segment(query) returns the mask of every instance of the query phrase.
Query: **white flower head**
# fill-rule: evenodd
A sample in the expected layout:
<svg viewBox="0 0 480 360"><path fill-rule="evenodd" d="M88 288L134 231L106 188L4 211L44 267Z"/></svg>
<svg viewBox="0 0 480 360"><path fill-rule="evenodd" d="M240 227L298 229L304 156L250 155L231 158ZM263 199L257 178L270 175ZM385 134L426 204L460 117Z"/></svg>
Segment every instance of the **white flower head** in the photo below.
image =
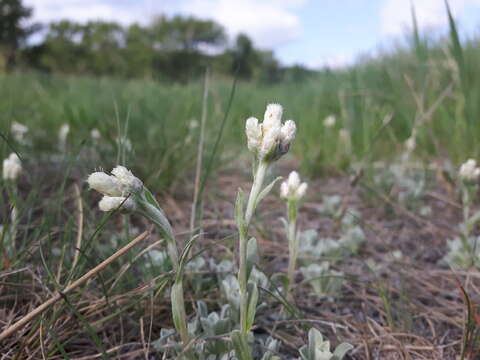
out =
<svg viewBox="0 0 480 360"><path fill-rule="evenodd" d="M17 122L13 122L11 125L11 131L14 138L17 142L22 143L24 142L24 137L27 132L28 132L29 128L26 126L22 124Z"/></svg>
<svg viewBox="0 0 480 360"><path fill-rule="evenodd" d="M104 172L95 172L90 174L87 181L91 189L93 189L105 195L112 196L121 196L122 192L120 186L119 181L116 177L108 175Z"/></svg>
<svg viewBox="0 0 480 360"><path fill-rule="evenodd" d="M103 196L99 203L99 209L105 212L112 211L117 209L128 212L136 211L136 203L132 199L124 197L119 197Z"/></svg>
<svg viewBox="0 0 480 360"><path fill-rule="evenodd" d="M262 160L275 160L279 158L289 150L289 147L295 136L296 132L296 124L290 119L282 125L282 117L283 109L281 105L277 104L269 104L266 109L264 117L263 123L259 123L258 119L251 117L247 119L245 128L247 137L249 150L253 152Z"/></svg>
<svg viewBox="0 0 480 360"><path fill-rule="evenodd" d="M462 164L459 170L459 175L462 180L469 182L474 182L478 180L480 176L480 168L476 166L478 165L477 164L476 160L472 159L468 159L464 164Z"/></svg>
<svg viewBox="0 0 480 360"><path fill-rule="evenodd" d="M11 153L8 158L4 159L3 164L3 179L6 180L11 180L13 181L17 179L22 170L22 166L19 158L17 154L13 153Z"/></svg>
<svg viewBox="0 0 480 360"><path fill-rule="evenodd" d="M191 119L193 120L189 121L188 126L189 130L193 130L197 128L198 128L199 124L199 122L195 119Z"/></svg>
<svg viewBox="0 0 480 360"><path fill-rule="evenodd" d="M281 134L282 141L283 141L289 144L292 142L295 137L296 133L296 126L295 122L291 120L287 120L283 126L281 128Z"/></svg>
<svg viewBox="0 0 480 360"><path fill-rule="evenodd" d="M112 175L109 175L103 172L95 172L90 175L87 180L88 183L91 188L109 197L125 197L133 193L137 193L141 191L143 187L142 181L133 175L131 171L122 166L117 166L111 171Z"/></svg>
<svg viewBox="0 0 480 360"><path fill-rule="evenodd" d="M93 128L90 133L91 138L95 141L96 141L100 140L101 136L101 135L100 131L96 128Z"/></svg>
<svg viewBox="0 0 480 360"><path fill-rule="evenodd" d="M65 123L60 127L58 135L60 147L64 148L66 144L67 138L70 131L70 127L69 124Z"/></svg>
<svg viewBox="0 0 480 360"><path fill-rule="evenodd" d="M324 119L323 123L325 127L330 128L334 126L335 126L336 122L336 117L333 115L329 115Z"/></svg>
<svg viewBox="0 0 480 360"><path fill-rule="evenodd" d="M249 117L246 122L246 132L248 143L248 149L251 151L258 151L261 145L263 136L261 123L260 125L257 119L253 117Z"/></svg>
<svg viewBox="0 0 480 360"><path fill-rule="evenodd" d="M301 199L305 195L308 185L306 182L301 183L299 175L296 171L292 171L289 175L288 179L281 184L280 193L281 198L288 200L292 200L297 201Z"/></svg>
<svg viewBox="0 0 480 360"><path fill-rule="evenodd" d="M114 176L119 180L120 186L122 190L122 194L125 196L126 194L135 193L141 191L143 187L143 184L141 180L134 176L132 172L123 166L118 165L118 166L114 168L111 172L113 176Z"/></svg>
<svg viewBox="0 0 480 360"><path fill-rule="evenodd" d="M408 138L405 142L405 147L407 151L408 152L410 153L414 151L416 146L416 140L414 136L412 134L412 136Z"/></svg>
<svg viewBox="0 0 480 360"><path fill-rule="evenodd" d="M283 107L279 104L268 104L264 115L263 127L265 131L269 131L269 129L274 128L280 128L281 126L281 122L283 111Z"/></svg>

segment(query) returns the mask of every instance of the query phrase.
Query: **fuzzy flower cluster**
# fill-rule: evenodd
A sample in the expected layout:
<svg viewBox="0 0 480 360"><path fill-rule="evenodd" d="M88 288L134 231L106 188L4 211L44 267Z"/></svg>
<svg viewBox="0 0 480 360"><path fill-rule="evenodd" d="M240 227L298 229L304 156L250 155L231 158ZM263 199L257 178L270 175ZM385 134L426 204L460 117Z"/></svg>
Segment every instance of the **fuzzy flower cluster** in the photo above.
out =
<svg viewBox="0 0 480 360"><path fill-rule="evenodd" d="M260 160L275 160L279 158L283 155L288 152L290 145L294 138L296 133L296 125L294 121L288 120L282 125L282 117L283 109L281 105L277 104L268 104L266 110L263 122L260 124L258 119L254 117L248 118L246 122L246 132L249 150L258 155Z"/></svg>
<svg viewBox="0 0 480 360"><path fill-rule="evenodd" d="M288 200L293 200L297 201L301 199L305 194L308 186L306 182L301 183L300 178L297 172L293 171L289 174L288 179L281 184L280 190L280 194L281 198Z"/></svg>
<svg viewBox="0 0 480 360"><path fill-rule="evenodd" d="M17 122L13 122L11 125L11 132L15 140L20 143L23 143L25 135L28 131L29 130L28 127L22 124Z"/></svg>
<svg viewBox="0 0 480 360"><path fill-rule="evenodd" d="M472 159L468 159L464 164L462 164L459 170L459 175L462 180L469 182L473 182L477 181L480 177L480 168L476 166L478 165L477 164L476 160Z"/></svg>
<svg viewBox="0 0 480 360"><path fill-rule="evenodd" d="M326 128L330 128L334 126L335 126L336 122L336 118L334 114L328 116L324 119L323 123Z"/></svg>
<svg viewBox="0 0 480 360"><path fill-rule="evenodd" d="M109 175L104 172L95 172L90 175L87 180L90 187L104 195L99 204L99 208L103 211L111 211L121 207L122 210L129 211L133 211L136 209L136 205L134 201L127 197L132 194L139 193L143 188L143 184L141 180L134 176L130 170L122 166L116 166L111 172L112 175Z"/></svg>
<svg viewBox="0 0 480 360"><path fill-rule="evenodd" d="M3 179L6 180L11 180L13 181L17 179L22 170L22 168L20 160L17 154L13 153L11 153L8 158L4 159L3 164Z"/></svg>

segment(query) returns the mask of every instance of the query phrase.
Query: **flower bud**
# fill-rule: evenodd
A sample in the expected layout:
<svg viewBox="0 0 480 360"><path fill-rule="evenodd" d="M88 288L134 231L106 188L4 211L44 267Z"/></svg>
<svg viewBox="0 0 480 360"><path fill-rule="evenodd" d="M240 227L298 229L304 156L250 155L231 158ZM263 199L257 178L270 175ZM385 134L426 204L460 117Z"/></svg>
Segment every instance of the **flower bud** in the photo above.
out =
<svg viewBox="0 0 480 360"><path fill-rule="evenodd" d="M269 104L266 110L263 123L259 124L257 119L252 117L247 119L245 128L247 137L249 150L255 153L260 161L273 161L278 159L283 155L288 152L290 145L296 134L296 125L292 120L288 120L282 127L281 117L283 112L282 106L278 104Z"/></svg>
<svg viewBox="0 0 480 360"><path fill-rule="evenodd" d="M281 127L281 120L283 112L283 107L279 104L268 104L264 116L263 126L265 131L267 131L271 128L277 128Z"/></svg>
<svg viewBox="0 0 480 360"><path fill-rule="evenodd" d="M408 152L410 153L414 151L416 146L416 140L414 136L410 136L405 142L405 147L407 151Z"/></svg>
<svg viewBox="0 0 480 360"><path fill-rule="evenodd" d="M91 189L93 189L105 195L112 196L121 196L122 192L119 181L116 177L107 174L103 172L95 172L90 174L87 181Z"/></svg>
<svg viewBox="0 0 480 360"><path fill-rule="evenodd" d="M13 122L11 125L11 131L14 138L17 142L22 143L24 142L24 136L28 131L29 130L28 127L22 124L17 122Z"/></svg>
<svg viewBox="0 0 480 360"><path fill-rule="evenodd" d="M262 140L262 129L261 125L258 124L258 119L254 118L255 117L251 117L247 119L246 124L246 132L248 143L248 147L250 151L258 151L260 147Z"/></svg>
<svg viewBox="0 0 480 360"><path fill-rule="evenodd" d="M60 127L58 135L59 139L59 145L61 149L64 149L66 146L67 138L70 131L70 127L69 124L65 123Z"/></svg>
<svg viewBox="0 0 480 360"><path fill-rule="evenodd" d="M100 131L96 128L95 128L91 130L90 135L93 140L96 141L100 140L101 136L101 135Z"/></svg>
<svg viewBox="0 0 480 360"><path fill-rule="evenodd" d="M132 199L123 197L119 197L103 196L99 203L99 209L105 212L116 210L118 209L127 212L131 212L136 210L136 204Z"/></svg>
<svg viewBox="0 0 480 360"><path fill-rule="evenodd" d="M110 172L117 178L118 182L119 180L120 188L122 191L122 196L126 196L132 193L136 193L142 190L143 186L142 181L133 175L131 171L124 167L120 165L116 167Z"/></svg>
<svg viewBox="0 0 480 360"><path fill-rule="evenodd" d="M477 162L473 159L469 159L463 164L461 166L459 170L459 175L462 180L469 182L474 182L478 180L480 176L480 168L477 167Z"/></svg>
<svg viewBox="0 0 480 360"><path fill-rule="evenodd" d="M323 123L326 128L330 128L334 126L335 126L336 122L336 117L333 115L329 115L324 119Z"/></svg>
<svg viewBox="0 0 480 360"><path fill-rule="evenodd" d="M300 178L297 172L293 171L289 175L288 179L281 184L280 193L281 198L288 200L294 200L296 201L302 198L305 194L308 186L307 183L300 183Z"/></svg>
<svg viewBox="0 0 480 360"><path fill-rule="evenodd" d="M20 160L17 154L13 153L11 153L8 158L4 159L3 164L3 179L6 180L16 180L21 172L22 168Z"/></svg>
<svg viewBox="0 0 480 360"><path fill-rule="evenodd" d="M296 126L295 122L291 120L287 120L283 126L281 128L281 137L282 141L285 145L289 145L293 140L295 138L296 132Z"/></svg>

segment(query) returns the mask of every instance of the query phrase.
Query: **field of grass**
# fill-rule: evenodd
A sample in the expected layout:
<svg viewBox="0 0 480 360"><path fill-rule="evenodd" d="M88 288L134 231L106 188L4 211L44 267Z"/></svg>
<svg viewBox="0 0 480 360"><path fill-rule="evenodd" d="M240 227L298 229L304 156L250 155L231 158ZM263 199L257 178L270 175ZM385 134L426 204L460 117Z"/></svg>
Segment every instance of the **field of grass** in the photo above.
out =
<svg viewBox="0 0 480 360"><path fill-rule="evenodd" d="M410 46L346 69L322 72L306 82L266 86L210 76L206 89L202 81L181 85L142 80L73 77L32 73L0 74L0 159L15 151L20 156L23 171L15 181L4 179L0 186L0 332L8 328L46 300L59 295L59 300L0 343L0 359L152 359L189 358L188 351L203 346L204 359L232 359L230 334L238 325L233 278L237 271L237 234L234 207L238 187L248 194L251 185L250 154L246 146L245 121L250 115L262 119L266 104L274 102L284 105L284 119L294 119L298 133L289 153L274 164L267 176L269 180L297 169L310 186L299 210L299 262L290 294L285 294L285 274L289 260L287 236L280 218L288 218L276 185L256 211L250 231L257 240L260 256L255 273L257 286L262 289L251 344L254 359L298 359L298 349L308 342L307 332L313 325L335 345L346 341L354 346L345 359L475 359L478 355L479 252L477 246L479 221L477 183L462 182L457 175L459 164L480 155L480 42L477 38L460 43L452 20L449 38L433 42L414 32ZM109 170L119 164L127 166L155 194L175 232L180 250L192 238L191 217L193 193L200 191L193 234L198 234L185 275L185 303L193 340L188 350L167 329L174 329L169 298L173 265L165 250L167 239L139 214L102 213L97 208L98 193L89 190L85 179L97 169ZM75 289L63 295L65 288L144 231L150 231L149 237ZM10 128L15 121L30 128L22 140L14 138ZM69 131L64 143L58 139L61 125L68 124ZM205 115L205 135L201 137L202 111ZM329 127L324 120L332 114L336 120ZM197 159L203 159L197 182ZM328 359L311 355L308 360ZM90 135L97 128L100 136Z"/></svg>

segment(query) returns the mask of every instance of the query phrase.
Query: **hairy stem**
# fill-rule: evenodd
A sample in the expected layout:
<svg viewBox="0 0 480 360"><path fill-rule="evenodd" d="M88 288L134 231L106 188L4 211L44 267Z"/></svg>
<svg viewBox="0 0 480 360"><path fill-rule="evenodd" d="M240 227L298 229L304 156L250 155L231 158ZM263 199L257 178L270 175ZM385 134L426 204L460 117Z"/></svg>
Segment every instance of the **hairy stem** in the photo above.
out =
<svg viewBox="0 0 480 360"><path fill-rule="evenodd" d="M245 220L243 228L239 230L239 266L238 279L240 291L240 314L241 332L243 336L246 336L248 332L247 323L248 299L248 293L247 286L248 282L247 273L247 251L248 229L250 222L254 212L257 199L262 187L267 167L268 166L266 162L261 161L258 166L254 178L247 205L245 216Z"/></svg>
<svg viewBox="0 0 480 360"><path fill-rule="evenodd" d="M140 200L139 203L141 207L141 213L153 222L167 242L167 251L174 270L176 274L180 271L179 254L174 234L170 224L161 210L144 200ZM174 325L180 336L184 346L187 346L190 340L187 325L187 320L185 306L183 284L181 277L174 282L171 291L171 298L172 314Z"/></svg>
<svg viewBox="0 0 480 360"><path fill-rule="evenodd" d="M287 272L288 282L288 286L287 293L290 299L293 300L293 297L291 293L291 289L294 282L294 277L298 252L298 240L296 232L297 208L297 202L293 200L289 200L287 203L288 221L288 232L289 260L288 268Z"/></svg>

